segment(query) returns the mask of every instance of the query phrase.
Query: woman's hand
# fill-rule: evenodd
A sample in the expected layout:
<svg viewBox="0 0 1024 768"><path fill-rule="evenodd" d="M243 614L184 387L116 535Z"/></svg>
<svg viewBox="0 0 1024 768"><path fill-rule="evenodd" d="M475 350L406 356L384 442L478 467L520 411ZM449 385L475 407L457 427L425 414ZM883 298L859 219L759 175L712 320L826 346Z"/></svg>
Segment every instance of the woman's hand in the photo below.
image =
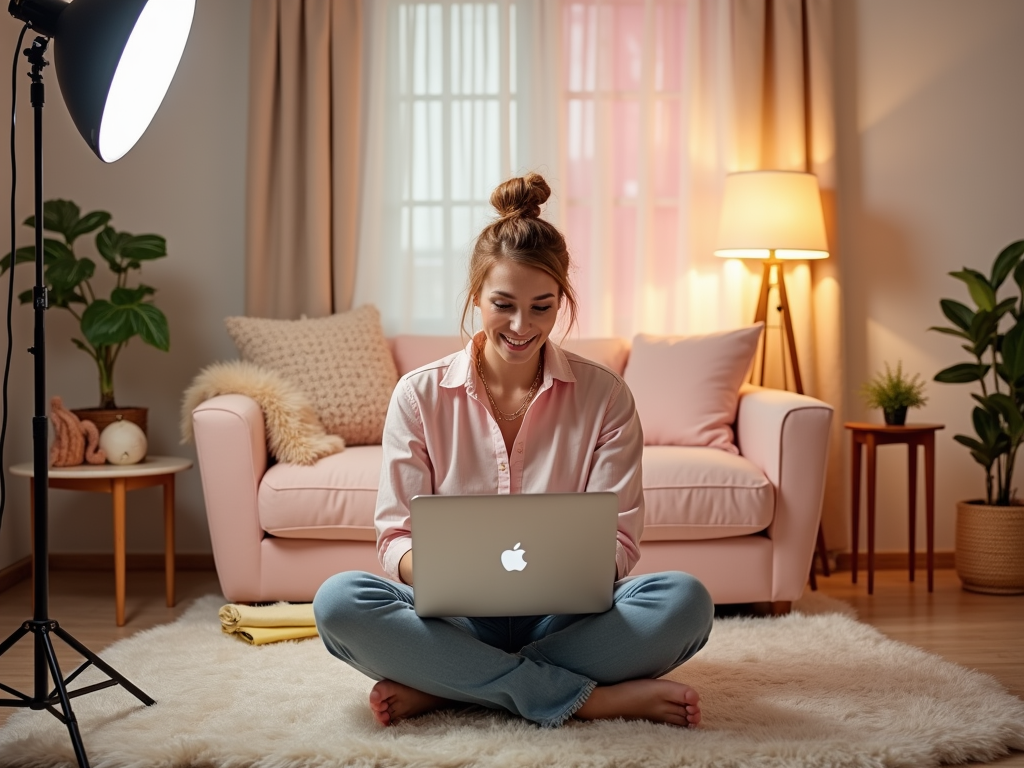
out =
<svg viewBox="0 0 1024 768"><path fill-rule="evenodd" d="M411 549L403 555L399 563L399 576L402 582L408 585L412 586L413 582L412 551Z"/></svg>

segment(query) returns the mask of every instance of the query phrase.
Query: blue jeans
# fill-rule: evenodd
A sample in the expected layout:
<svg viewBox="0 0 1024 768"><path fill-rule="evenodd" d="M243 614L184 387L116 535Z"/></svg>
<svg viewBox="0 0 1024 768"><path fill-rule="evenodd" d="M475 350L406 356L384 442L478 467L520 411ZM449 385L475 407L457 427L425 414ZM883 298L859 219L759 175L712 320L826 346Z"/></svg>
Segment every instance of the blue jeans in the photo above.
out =
<svg viewBox="0 0 1024 768"><path fill-rule="evenodd" d="M691 575L673 571L626 578L615 583L613 608L599 614L485 618L419 618L413 608L413 588L365 572L351 571L332 576L318 589L313 606L319 633L329 652L375 680L388 679L443 698L509 711L546 727L560 725L582 706L596 685L609 685L633 679L660 677L692 657L706 644L712 627L713 603L705 587Z"/></svg>

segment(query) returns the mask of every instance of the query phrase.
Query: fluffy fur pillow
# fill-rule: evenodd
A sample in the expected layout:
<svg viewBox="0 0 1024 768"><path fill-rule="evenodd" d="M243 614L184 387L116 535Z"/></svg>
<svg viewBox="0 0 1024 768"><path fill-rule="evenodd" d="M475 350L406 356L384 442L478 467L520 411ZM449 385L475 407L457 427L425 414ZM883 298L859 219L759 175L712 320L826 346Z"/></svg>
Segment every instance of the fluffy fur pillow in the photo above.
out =
<svg viewBox="0 0 1024 768"><path fill-rule="evenodd" d="M283 320L229 316L225 321L228 332L245 360L275 370L307 395L326 431L343 438L347 445L380 444L384 422L391 395L397 382L397 371L381 326L379 311L369 304L350 311L316 319Z"/></svg>
<svg viewBox="0 0 1024 768"><path fill-rule="evenodd" d="M252 398L259 404L264 413L269 453L280 461L294 464L311 465L321 458L342 451L346 444L337 436L327 434L306 395L276 372L245 361L231 361L211 365L201 371L184 395L181 416L182 443L193 440L192 411L203 402L220 394L241 394Z"/></svg>

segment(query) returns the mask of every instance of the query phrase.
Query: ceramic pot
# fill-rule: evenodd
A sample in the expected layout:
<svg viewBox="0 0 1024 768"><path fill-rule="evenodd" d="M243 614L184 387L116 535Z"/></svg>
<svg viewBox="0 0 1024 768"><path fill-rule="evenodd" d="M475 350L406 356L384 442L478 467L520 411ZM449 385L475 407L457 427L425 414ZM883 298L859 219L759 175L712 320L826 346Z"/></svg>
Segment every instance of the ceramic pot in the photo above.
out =
<svg viewBox="0 0 1024 768"><path fill-rule="evenodd" d="M902 426L906 423L907 406L902 406L892 409L883 409L884 418L885 424L890 425Z"/></svg>
<svg viewBox="0 0 1024 768"><path fill-rule="evenodd" d="M148 408L140 407L124 407L126 408L108 409L95 408L81 409L73 409L72 413L80 419L92 421L101 433L106 426L116 421L125 420L134 423L142 429L143 433L148 436L147 425Z"/></svg>
<svg viewBox="0 0 1024 768"><path fill-rule="evenodd" d="M955 567L964 589L975 592L1000 595L1024 594L1024 504L1018 501L1016 506L992 506L978 500L958 502L957 509Z"/></svg>

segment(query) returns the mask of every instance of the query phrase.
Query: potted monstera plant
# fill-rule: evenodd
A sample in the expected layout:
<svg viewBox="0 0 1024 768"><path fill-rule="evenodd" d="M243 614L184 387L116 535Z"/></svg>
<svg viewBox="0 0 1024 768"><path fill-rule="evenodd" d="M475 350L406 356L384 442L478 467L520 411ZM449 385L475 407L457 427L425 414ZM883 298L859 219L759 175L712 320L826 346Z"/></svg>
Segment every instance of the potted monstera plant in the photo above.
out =
<svg viewBox="0 0 1024 768"><path fill-rule="evenodd" d="M69 200L56 199L44 202L43 226L53 237L44 238L44 279L48 288L50 307L66 310L78 321L80 337L73 337L72 342L92 359L97 369L99 388L99 407L74 410L80 417L94 421L100 429L119 418L133 421L146 430L146 408L119 407L115 397L114 371L123 349L137 336L145 343L164 351L169 350L169 332L167 318L151 301L156 289L143 283L130 284L132 275L140 271L143 264L166 256L166 238L153 234L135 235L114 229L110 224L112 217L109 212L97 210L82 215L79 206ZM97 263L94 259L76 254L75 247L82 237L93 233L97 252L113 277L110 293L103 297L95 283ZM33 262L35 257L34 245L16 249L14 256L16 263ZM0 263L0 274L6 273L12 264L9 252ZM32 289L18 295L22 303L32 303ZM23 222L27 227L35 228L35 217L31 216Z"/></svg>
<svg viewBox="0 0 1024 768"><path fill-rule="evenodd" d="M966 590L998 594L1024 594L1024 502L1017 493L1014 470L1016 458L1024 436L1024 243L1022 239L1005 247L996 258L988 275L967 267L950 275L965 284L972 304L968 305L950 298L939 301L943 314L953 325L930 329L959 338L972 360L947 367L935 376L936 382L975 385L972 419L975 435L955 435L955 440L965 446L985 471L986 499L958 502L956 537L956 569ZM1000 290L1012 275L1011 296L1000 298Z"/></svg>

